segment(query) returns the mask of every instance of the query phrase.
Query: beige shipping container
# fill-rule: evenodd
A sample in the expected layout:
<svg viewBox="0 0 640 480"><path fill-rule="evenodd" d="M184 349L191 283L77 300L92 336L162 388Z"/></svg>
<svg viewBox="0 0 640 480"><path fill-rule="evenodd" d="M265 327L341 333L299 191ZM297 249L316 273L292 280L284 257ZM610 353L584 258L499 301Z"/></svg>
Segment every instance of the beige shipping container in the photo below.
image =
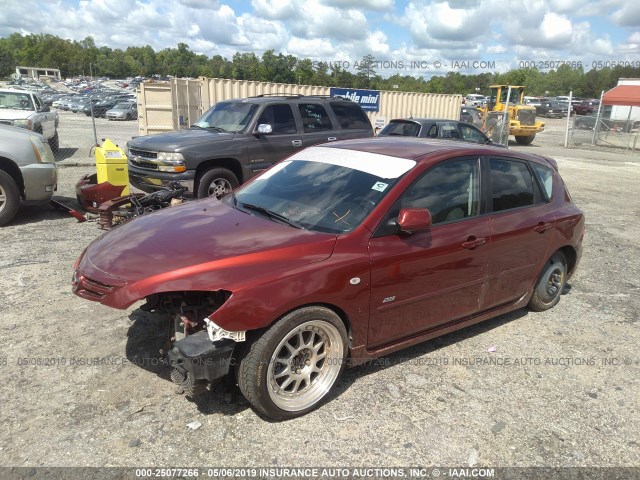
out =
<svg viewBox="0 0 640 480"><path fill-rule="evenodd" d="M224 100L270 94L295 95L313 95L326 96L330 95L330 87L211 78L201 78L192 80L173 79L168 83L144 83L140 85L139 106L139 130L142 135L186 128L194 122L215 103ZM458 95L387 91L380 91L380 112L367 112L372 125L380 128L395 118L430 118L459 119L462 96Z"/></svg>

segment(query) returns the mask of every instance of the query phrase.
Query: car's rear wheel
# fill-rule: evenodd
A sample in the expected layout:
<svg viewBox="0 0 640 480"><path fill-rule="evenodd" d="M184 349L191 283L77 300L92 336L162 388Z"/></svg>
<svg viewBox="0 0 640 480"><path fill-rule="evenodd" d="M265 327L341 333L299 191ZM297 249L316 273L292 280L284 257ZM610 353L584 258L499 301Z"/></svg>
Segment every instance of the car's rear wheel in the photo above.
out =
<svg viewBox="0 0 640 480"><path fill-rule="evenodd" d="M515 136L516 142L521 145L528 145L532 143L535 138L535 134L527 136Z"/></svg>
<svg viewBox="0 0 640 480"><path fill-rule="evenodd" d="M205 171L200 178L197 191L197 197L202 198L211 196L215 196L217 198L221 198L232 191L234 189L238 187L239 183L237 178L233 172L225 168L212 168L212 169Z"/></svg>
<svg viewBox="0 0 640 480"><path fill-rule="evenodd" d="M332 311L323 307L306 307L288 314L272 326L249 346L241 356L237 373L237 381L242 393L256 410L273 419L284 420L302 415L318 407L326 398L342 372L346 361L347 351L347 332L342 320Z"/></svg>
<svg viewBox="0 0 640 480"><path fill-rule="evenodd" d="M16 214L20 205L20 193L17 185L13 178L4 171L0 170L0 225L3 225L9 222Z"/></svg>
<svg viewBox="0 0 640 480"><path fill-rule="evenodd" d="M529 303L529 308L535 311L544 311L550 309L558 303L566 282L567 272L567 265L565 255L561 252L556 252L545 264L535 287L533 295Z"/></svg>

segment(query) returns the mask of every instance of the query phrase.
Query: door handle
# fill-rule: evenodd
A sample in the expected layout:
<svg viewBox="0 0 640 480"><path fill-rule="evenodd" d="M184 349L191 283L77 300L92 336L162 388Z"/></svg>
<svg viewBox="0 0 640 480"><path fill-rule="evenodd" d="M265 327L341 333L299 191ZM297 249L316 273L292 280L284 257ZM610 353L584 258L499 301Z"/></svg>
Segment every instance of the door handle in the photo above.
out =
<svg viewBox="0 0 640 480"><path fill-rule="evenodd" d="M292 144L295 148L296 147L302 146L302 141L300 140L292 140Z"/></svg>
<svg viewBox="0 0 640 480"><path fill-rule="evenodd" d="M547 230L551 229L553 224L549 223L540 222L532 229L535 231L539 233L543 233Z"/></svg>
<svg viewBox="0 0 640 480"><path fill-rule="evenodd" d="M462 247L469 249L473 249L486 243L486 238L477 238L473 236L470 236L467 241L462 244Z"/></svg>
<svg viewBox="0 0 640 480"><path fill-rule="evenodd" d="M335 137L328 137L328 141L334 141L338 139Z"/></svg>

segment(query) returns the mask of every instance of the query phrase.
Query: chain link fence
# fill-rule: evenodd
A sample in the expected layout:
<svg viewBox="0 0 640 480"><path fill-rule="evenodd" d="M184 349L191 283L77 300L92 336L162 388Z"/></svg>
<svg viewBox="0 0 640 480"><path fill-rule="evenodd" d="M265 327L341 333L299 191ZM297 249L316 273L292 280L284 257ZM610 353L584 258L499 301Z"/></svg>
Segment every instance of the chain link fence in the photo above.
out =
<svg viewBox="0 0 640 480"><path fill-rule="evenodd" d="M484 117L483 125L481 129L494 143L502 145L508 145L509 131L509 116L507 112L488 112Z"/></svg>
<svg viewBox="0 0 640 480"><path fill-rule="evenodd" d="M594 115L580 116L576 115L570 125L569 146L575 146L596 145L621 148L633 150L640 147L639 137L640 131L640 121L628 120L615 120L603 118L598 118Z"/></svg>
<svg viewBox="0 0 640 480"><path fill-rule="evenodd" d="M82 110L73 111L72 109L65 110L60 108L51 107L58 111L59 121L58 127L59 147L54 153L56 161L65 161L69 163L82 160L93 159L93 149L96 145L100 145L107 138L120 147L124 148L128 140L138 135L138 127L137 114L132 114L128 120L126 116L121 120L112 120L105 118L97 112L92 116L91 111L87 113Z"/></svg>

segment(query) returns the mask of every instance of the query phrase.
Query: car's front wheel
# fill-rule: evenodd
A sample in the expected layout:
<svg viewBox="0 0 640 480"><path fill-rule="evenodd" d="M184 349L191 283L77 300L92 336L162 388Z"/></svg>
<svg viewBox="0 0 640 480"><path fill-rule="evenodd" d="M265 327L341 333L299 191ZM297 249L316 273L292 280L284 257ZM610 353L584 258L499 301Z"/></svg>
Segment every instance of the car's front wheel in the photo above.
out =
<svg viewBox="0 0 640 480"><path fill-rule="evenodd" d="M237 178L233 172L225 168L212 168L212 169L205 171L200 178L197 191L197 198L203 198L213 196L217 198L221 198L232 191L234 189L238 187L239 183Z"/></svg>
<svg viewBox="0 0 640 480"><path fill-rule="evenodd" d="M13 178L4 171L0 170L0 226L9 222L16 214L20 205L20 193L17 185Z"/></svg>
<svg viewBox="0 0 640 480"><path fill-rule="evenodd" d="M332 311L323 307L305 307L286 315L250 344L240 358L237 373L237 381L242 393L256 410L275 420L283 420L300 416L318 407L326 398L339 377L345 365L347 356L347 333L343 321Z"/></svg>
<svg viewBox="0 0 640 480"><path fill-rule="evenodd" d="M567 265L565 255L561 252L556 252L545 264L535 287L533 295L529 303L529 309L536 311L544 311L550 309L558 303L566 282L567 272Z"/></svg>

